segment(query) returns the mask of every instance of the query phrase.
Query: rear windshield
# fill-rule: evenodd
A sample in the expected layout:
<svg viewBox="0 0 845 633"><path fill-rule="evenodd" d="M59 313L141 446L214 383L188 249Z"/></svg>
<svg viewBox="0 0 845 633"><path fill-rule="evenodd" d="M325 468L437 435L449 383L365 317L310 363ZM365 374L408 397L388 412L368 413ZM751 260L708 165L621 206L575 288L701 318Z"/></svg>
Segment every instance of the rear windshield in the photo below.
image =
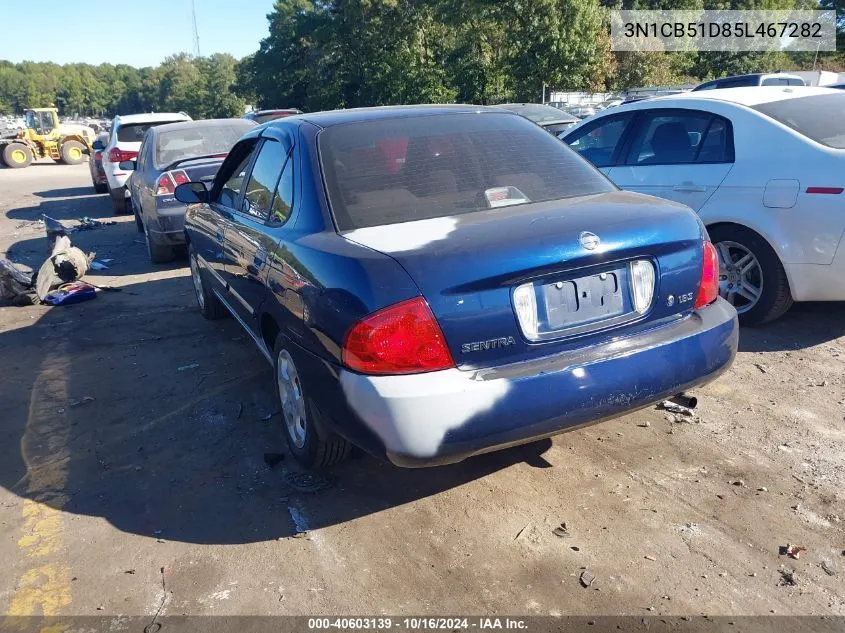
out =
<svg viewBox="0 0 845 633"><path fill-rule="evenodd" d="M164 167L176 161L192 157L207 156L227 153L239 138L256 124L252 121L233 119L230 123L222 124L208 124L196 123L181 129L158 133L155 151L155 162L157 166Z"/></svg>
<svg viewBox="0 0 845 633"><path fill-rule="evenodd" d="M155 126L171 123L175 121L170 120L164 121L122 124L118 127L117 134L117 141L126 143L135 142L140 143L148 129Z"/></svg>
<svg viewBox="0 0 845 633"><path fill-rule="evenodd" d="M754 109L778 121L799 133L817 142L832 148L845 149L845 93L840 93L793 98L754 105Z"/></svg>
<svg viewBox="0 0 845 633"><path fill-rule="evenodd" d="M377 120L329 127L319 134L319 147L326 186L337 226L340 231L469 213L498 207L524 204L612 191L616 188L599 172L562 142L525 119L512 114L487 112L481 114L463 113Z"/></svg>

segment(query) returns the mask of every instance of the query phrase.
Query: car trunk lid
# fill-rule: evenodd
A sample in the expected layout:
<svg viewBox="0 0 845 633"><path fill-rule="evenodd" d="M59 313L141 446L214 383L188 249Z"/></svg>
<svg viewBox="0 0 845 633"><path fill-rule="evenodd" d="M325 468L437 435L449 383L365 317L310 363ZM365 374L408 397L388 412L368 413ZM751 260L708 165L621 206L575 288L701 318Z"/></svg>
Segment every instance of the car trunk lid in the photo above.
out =
<svg viewBox="0 0 845 633"><path fill-rule="evenodd" d="M548 202L499 208L459 215L357 229L342 234L350 240L391 256L409 273L428 302L443 331L455 361L462 368L480 367L544 356L560 350L596 343L629 332L653 326L654 321L675 317L692 309L701 274L703 228L697 217L683 205L629 192L613 192ZM653 300L643 313L635 309L630 265L639 260L654 265ZM514 302L514 290L529 284L533 290L539 331L532 337Z"/></svg>

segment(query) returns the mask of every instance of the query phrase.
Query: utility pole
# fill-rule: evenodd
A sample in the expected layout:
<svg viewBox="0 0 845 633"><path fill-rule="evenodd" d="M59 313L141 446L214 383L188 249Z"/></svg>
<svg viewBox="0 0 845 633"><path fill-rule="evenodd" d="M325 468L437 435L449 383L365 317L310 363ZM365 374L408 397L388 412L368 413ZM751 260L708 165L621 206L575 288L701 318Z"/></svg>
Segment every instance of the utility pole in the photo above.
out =
<svg viewBox="0 0 845 633"><path fill-rule="evenodd" d="M192 20L193 31L194 49L194 53L195 57L201 57L200 48L199 37L196 18L196 11L195 0L191 0Z"/></svg>

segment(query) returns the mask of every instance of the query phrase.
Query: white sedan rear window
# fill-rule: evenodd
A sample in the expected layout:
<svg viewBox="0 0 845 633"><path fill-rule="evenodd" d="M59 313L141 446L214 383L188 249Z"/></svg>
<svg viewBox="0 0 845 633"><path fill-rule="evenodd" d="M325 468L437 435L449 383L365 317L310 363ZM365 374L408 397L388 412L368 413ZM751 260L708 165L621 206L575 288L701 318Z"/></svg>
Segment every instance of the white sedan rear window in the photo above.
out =
<svg viewBox="0 0 845 633"><path fill-rule="evenodd" d="M761 104L754 107L754 109L776 120L803 135L819 143L835 149L845 149L845 93L793 98Z"/></svg>

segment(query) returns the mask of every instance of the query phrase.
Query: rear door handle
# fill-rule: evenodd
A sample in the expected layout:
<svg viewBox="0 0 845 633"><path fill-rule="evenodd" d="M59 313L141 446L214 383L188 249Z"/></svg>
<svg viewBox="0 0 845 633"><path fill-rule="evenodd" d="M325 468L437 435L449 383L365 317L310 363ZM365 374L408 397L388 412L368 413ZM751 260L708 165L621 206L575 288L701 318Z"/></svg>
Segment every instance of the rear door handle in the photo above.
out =
<svg viewBox="0 0 845 633"><path fill-rule="evenodd" d="M690 183L685 183L673 187L673 191L683 192L687 192L691 193L696 192L706 193L707 187L702 185L697 185Z"/></svg>

